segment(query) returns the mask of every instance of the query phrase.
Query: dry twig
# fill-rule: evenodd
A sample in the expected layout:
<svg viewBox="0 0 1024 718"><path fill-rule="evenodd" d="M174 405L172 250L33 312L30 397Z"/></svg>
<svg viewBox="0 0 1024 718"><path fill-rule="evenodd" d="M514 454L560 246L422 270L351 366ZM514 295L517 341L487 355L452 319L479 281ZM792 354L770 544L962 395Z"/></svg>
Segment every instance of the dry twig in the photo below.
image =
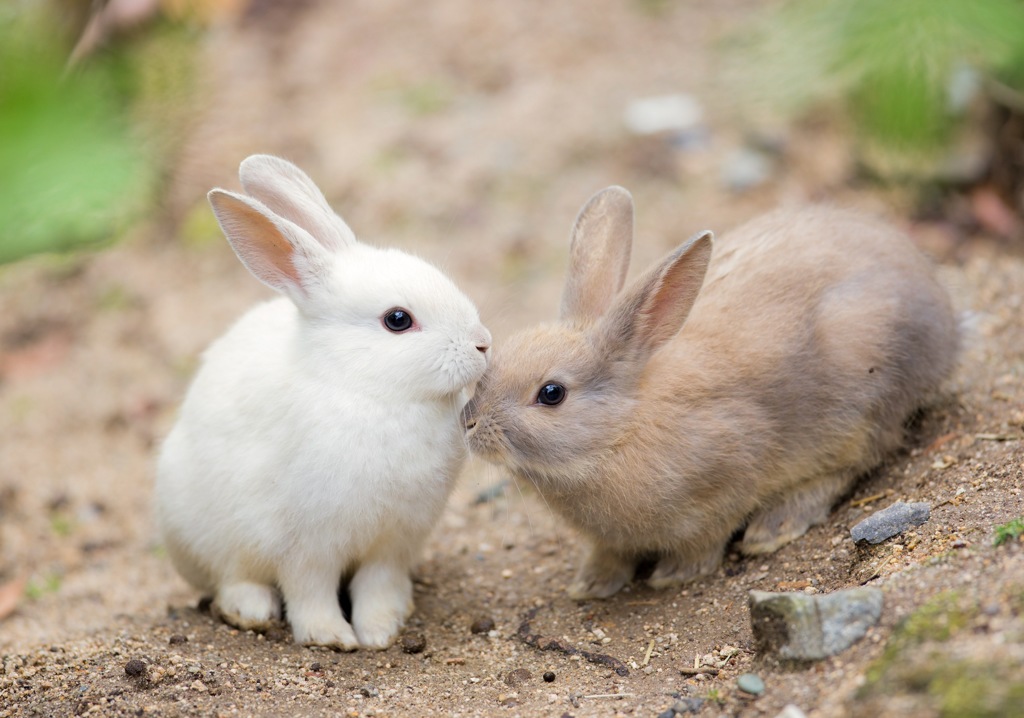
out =
<svg viewBox="0 0 1024 718"><path fill-rule="evenodd" d="M528 645L542 651L556 651L568 656L578 655L589 662L611 668L619 676L629 676L629 670L621 661L607 654L596 653L568 645L558 639L531 633L530 623L535 617L540 607L529 610L520 625L517 634L520 639Z"/></svg>

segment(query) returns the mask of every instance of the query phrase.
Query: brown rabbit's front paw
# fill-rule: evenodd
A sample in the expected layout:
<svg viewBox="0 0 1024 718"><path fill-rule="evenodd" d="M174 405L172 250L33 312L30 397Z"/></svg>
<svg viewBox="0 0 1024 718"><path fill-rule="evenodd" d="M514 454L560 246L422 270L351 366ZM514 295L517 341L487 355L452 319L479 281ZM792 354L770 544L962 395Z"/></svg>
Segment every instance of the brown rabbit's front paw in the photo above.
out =
<svg viewBox="0 0 1024 718"><path fill-rule="evenodd" d="M662 589L676 586L694 579L714 572L720 564L724 550L724 545L714 549L702 557L695 558L691 556L675 554L664 556L658 561L654 571L647 582L650 587L657 589Z"/></svg>
<svg viewBox="0 0 1024 718"><path fill-rule="evenodd" d="M613 554L594 549L589 555L568 590L569 595L573 600L598 599L608 598L616 593L633 578L634 568L633 562Z"/></svg>

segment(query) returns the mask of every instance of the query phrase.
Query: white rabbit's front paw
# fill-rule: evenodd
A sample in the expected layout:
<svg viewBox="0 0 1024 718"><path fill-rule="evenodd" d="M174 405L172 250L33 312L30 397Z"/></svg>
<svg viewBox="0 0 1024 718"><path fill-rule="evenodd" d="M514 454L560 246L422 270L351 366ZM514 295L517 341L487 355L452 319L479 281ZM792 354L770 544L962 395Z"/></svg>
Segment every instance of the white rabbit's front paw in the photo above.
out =
<svg viewBox="0 0 1024 718"><path fill-rule="evenodd" d="M279 593L271 586L248 582L240 582L219 587L211 610L227 623L243 630L265 630L281 617L281 605Z"/></svg>
<svg viewBox="0 0 1024 718"><path fill-rule="evenodd" d="M355 575L350 585L353 607L353 624L361 646L376 649L386 649L394 640L413 610L412 585L407 571L404 567L385 563L363 565Z"/></svg>
<svg viewBox="0 0 1024 718"><path fill-rule="evenodd" d="M336 620L324 620L309 623L300 620L292 619L293 636L296 643L308 646L312 645L328 647L343 651L354 651L359 647L359 643L353 630L349 623L341 616L340 610Z"/></svg>
<svg viewBox="0 0 1024 718"><path fill-rule="evenodd" d="M406 607L383 607L379 606L369 611L360 612L355 619L355 629L358 636L360 645L366 648L381 650L388 648L393 642L404 624L406 617L411 611Z"/></svg>

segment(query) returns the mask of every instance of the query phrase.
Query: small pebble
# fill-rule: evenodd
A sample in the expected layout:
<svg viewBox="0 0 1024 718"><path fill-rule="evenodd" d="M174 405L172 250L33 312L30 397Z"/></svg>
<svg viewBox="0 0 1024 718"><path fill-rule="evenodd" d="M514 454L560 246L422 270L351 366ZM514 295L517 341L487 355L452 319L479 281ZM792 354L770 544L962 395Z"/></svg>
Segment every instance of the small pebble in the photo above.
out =
<svg viewBox="0 0 1024 718"><path fill-rule="evenodd" d="M124 668L125 675L136 677L143 675L146 670L146 666L145 662L139 659L131 659L126 664Z"/></svg>
<svg viewBox="0 0 1024 718"><path fill-rule="evenodd" d="M169 637L169 644L174 645L186 643L188 641L187 637L181 634L174 634Z"/></svg>
<svg viewBox="0 0 1024 718"><path fill-rule="evenodd" d="M362 696L367 698L379 696L379 692L377 688L371 685L360 687L359 691Z"/></svg>
<svg viewBox="0 0 1024 718"><path fill-rule="evenodd" d="M721 170L721 178L724 185L733 192L742 192L763 184L771 178L773 171L773 165L768 156L757 150L747 147L743 147L738 149L726 158Z"/></svg>
<svg viewBox="0 0 1024 718"><path fill-rule="evenodd" d="M675 711L671 708L670 708L658 714L657 718L675 718Z"/></svg>
<svg viewBox="0 0 1024 718"><path fill-rule="evenodd" d="M286 642L290 636L289 632L281 628L275 627L270 627L265 633L266 640L274 642Z"/></svg>
<svg viewBox="0 0 1024 718"><path fill-rule="evenodd" d="M765 684L761 678L755 674L748 673L740 676L737 680L737 685L740 690L753 695L759 695L765 691Z"/></svg>
<svg viewBox="0 0 1024 718"><path fill-rule="evenodd" d="M313 662L310 667L310 670L314 672L318 672L322 671L322 664L318 662Z"/></svg>
<svg viewBox="0 0 1024 718"><path fill-rule="evenodd" d="M555 673L551 672L552 671L548 671L543 674L543 680L548 683L551 683L555 681L556 677Z"/></svg>
<svg viewBox="0 0 1024 718"><path fill-rule="evenodd" d="M512 687L516 687L528 681L533 677L531 672L528 669L520 668L511 671L505 676L505 683Z"/></svg>
<svg viewBox="0 0 1024 718"><path fill-rule="evenodd" d="M470 629L471 633L476 634L486 634L495 629L495 621L489 617L483 617L477 619L471 624Z"/></svg>
<svg viewBox="0 0 1024 718"><path fill-rule="evenodd" d="M703 698L687 697L676 701L672 708L677 715L688 713L698 713L701 709L705 701Z"/></svg>
<svg viewBox="0 0 1024 718"><path fill-rule="evenodd" d="M404 652L410 654L417 654L423 652L426 647L426 640L422 635L416 634L406 634L401 639L401 647Z"/></svg>

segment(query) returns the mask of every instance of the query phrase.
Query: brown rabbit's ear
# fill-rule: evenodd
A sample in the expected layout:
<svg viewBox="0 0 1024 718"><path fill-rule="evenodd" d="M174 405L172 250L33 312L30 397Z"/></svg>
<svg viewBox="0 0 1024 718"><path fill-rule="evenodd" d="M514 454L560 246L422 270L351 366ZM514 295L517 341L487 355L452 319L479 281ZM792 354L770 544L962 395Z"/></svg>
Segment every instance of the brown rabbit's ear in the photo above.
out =
<svg viewBox="0 0 1024 718"><path fill-rule="evenodd" d="M304 172L291 162L275 156L258 154L247 157L240 165L239 175L244 191L258 200L276 214L303 228L316 240L330 248L338 248L356 241L354 234L344 221L333 211L319 188Z"/></svg>
<svg viewBox="0 0 1024 718"><path fill-rule="evenodd" d="M561 303L561 318L568 320L593 321L606 312L615 296L622 289L628 269L634 228L634 208L631 193L620 187L612 186L594 195L584 206L578 215L571 233L570 264Z"/></svg>
<svg viewBox="0 0 1024 718"><path fill-rule="evenodd" d="M326 250L304 230L290 221L275 214L256 199L219 189L208 192L208 198L222 230L238 257L255 277L272 288L300 301L307 296L326 261Z"/></svg>
<svg viewBox="0 0 1024 718"><path fill-rule="evenodd" d="M704 231L694 236L660 263L640 277L618 298L602 324L602 330L610 349L624 351L638 357L646 357L679 332L686 320L698 296L711 258L713 239L711 231Z"/></svg>

